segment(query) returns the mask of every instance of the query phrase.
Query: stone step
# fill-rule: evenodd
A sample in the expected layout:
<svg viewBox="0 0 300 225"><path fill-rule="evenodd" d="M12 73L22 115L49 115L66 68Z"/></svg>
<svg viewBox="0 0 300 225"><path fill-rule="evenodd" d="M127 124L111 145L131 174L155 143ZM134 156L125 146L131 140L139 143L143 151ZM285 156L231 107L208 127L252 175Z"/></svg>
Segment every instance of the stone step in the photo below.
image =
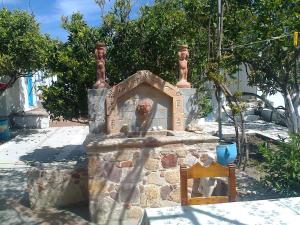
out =
<svg viewBox="0 0 300 225"><path fill-rule="evenodd" d="M257 115L247 115L244 117L246 123L247 122L251 122L259 120L261 118Z"/></svg>
<svg viewBox="0 0 300 225"><path fill-rule="evenodd" d="M37 108L32 110L24 112L13 113L12 115L12 119L11 123L14 128L24 129L44 129L49 127L50 116L49 115L44 109Z"/></svg>
<svg viewBox="0 0 300 225"><path fill-rule="evenodd" d="M257 115L248 115L244 116L245 123L246 122L251 122L255 121L260 120L260 117ZM238 115L236 118L237 122L240 122L240 118ZM231 119L230 118L226 118L228 119L223 121L230 122L231 122Z"/></svg>
<svg viewBox="0 0 300 225"><path fill-rule="evenodd" d="M244 112L245 117L247 115L256 115L256 108L247 108ZM228 108L226 108L227 113L231 114L231 110ZM222 113L226 114L223 112L223 111L222 109Z"/></svg>

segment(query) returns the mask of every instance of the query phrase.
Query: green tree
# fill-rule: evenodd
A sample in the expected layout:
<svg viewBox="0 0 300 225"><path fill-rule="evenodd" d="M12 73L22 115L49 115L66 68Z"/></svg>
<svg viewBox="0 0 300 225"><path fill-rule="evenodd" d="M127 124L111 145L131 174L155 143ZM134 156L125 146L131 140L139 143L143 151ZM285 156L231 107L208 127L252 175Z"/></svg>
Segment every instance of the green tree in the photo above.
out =
<svg viewBox="0 0 300 225"><path fill-rule="evenodd" d="M118 2L131 2L127 0L119 0L113 11L104 17L104 23L102 27L106 41L109 46L108 53L108 66L113 76L119 75L120 80L125 78L140 69L148 69L157 74L168 81L175 83L177 79L178 66L177 65L177 53L179 44L188 44L191 53L191 57L189 61L190 75L193 84L199 84L199 75L201 74L207 54L207 31L204 16L208 8L206 2L174 0L164 1L155 1L155 5L142 7L140 11L140 17L134 20L129 20L128 15L128 11L129 4L121 4ZM121 10L120 7L126 7L128 10ZM196 10L201 8L205 13L200 12Z"/></svg>
<svg viewBox="0 0 300 225"><path fill-rule="evenodd" d="M260 0L249 2L242 7L237 1L231 1L228 5L228 13L231 15L225 16L224 25L224 29L225 43L227 47L226 51L230 52L235 56L231 59L236 65L243 63L247 66L248 72L249 84L258 86L265 94L272 94L279 92L283 95L285 103L285 112L284 117L289 129L293 133L300 133L300 123L299 108L300 100L299 63L297 64L299 57L299 48L293 47L292 32L300 30L299 0L284 1L280 0L276 1Z"/></svg>
<svg viewBox="0 0 300 225"><path fill-rule="evenodd" d="M193 85L199 89L200 94L202 113L207 113L210 109L206 91L204 87L205 77L201 76L207 54L207 36L206 27L202 25L208 20L203 17L209 7L204 3L208 2L174 0L164 1L155 1L154 5L140 8L140 16L134 20L129 20L128 15L130 6L127 0L120 0L123 4L118 3L113 11L105 16L102 28L107 42L109 46L107 57L108 62L107 65L111 82L117 83L136 72L137 70L146 69L150 70L164 79L174 84L178 78L178 62L177 55L179 44L188 44L191 56L189 60L189 78ZM195 9L203 9L203 13ZM126 7L121 11L120 7Z"/></svg>
<svg viewBox="0 0 300 225"><path fill-rule="evenodd" d="M39 26L33 15L31 15L24 11L11 11L3 7L0 11L0 35L1 39L0 44L0 79L5 85L0 90L0 96L4 91L5 89L10 87L21 77L27 76L45 68L49 51L50 51L51 41L49 37L45 36L40 33Z"/></svg>
<svg viewBox="0 0 300 225"><path fill-rule="evenodd" d="M92 87L96 75L96 65L94 53L95 43L101 38L101 34L98 29L89 27L85 22L81 14L79 13L75 13L70 18L66 17L62 17L62 26L68 33L68 39L65 43L57 42L53 48L49 58L48 65L52 75L57 75L57 81L53 83L50 87L42 87L43 95L43 105L51 114L51 118L57 118L61 116L69 120L87 115L87 89Z"/></svg>
<svg viewBox="0 0 300 225"><path fill-rule="evenodd" d="M207 113L209 102L205 93L203 82L205 78L200 76L207 53L205 48L207 36L205 29L198 24L200 18L191 23L190 16L198 18L199 13L194 15L194 7L205 7L204 3L197 3L197 1L185 5L184 1L173 0L169 1L157 1L153 6L141 8L140 17L130 21L129 14L131 9L129 0L117 0L112 11L104 16L103 24L99 28L90 28L82 19L81 14L75 14L70 18L66 18L63 22L63 26L69 33L68 41L63 44L58 44L52 59L51 70L58 74L58 80L52 87L44 88L44 107L49 110L54 118L61 116L70 119L87 115L87 89L92 87L93 81L95 81L95 70L94 49L96 41L104 41L107 45L106 70L110 85L118 83L139 70L144 69L150 70L164 79L176 84L178 70L177 61L178 46L185 43L189 44L191 56L189 62L191 83L200 90L202 111Z"/></svg>

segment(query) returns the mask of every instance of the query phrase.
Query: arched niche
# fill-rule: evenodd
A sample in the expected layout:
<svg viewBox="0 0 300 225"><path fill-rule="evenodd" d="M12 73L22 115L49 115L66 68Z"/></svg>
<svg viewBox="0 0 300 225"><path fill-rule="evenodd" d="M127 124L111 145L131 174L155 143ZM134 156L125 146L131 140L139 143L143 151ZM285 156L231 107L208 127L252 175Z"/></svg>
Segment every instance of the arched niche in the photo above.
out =
<svg viewBox="0 0 300 225"><path fill-rule="evenodd" d="M124 123L130 123L130 128L131 130L132 122L129 117L133 117L134 115L130 113L135 113L138 101L146 97L152 99L153 101L157 106L156 110L161 110L157 107L163 106L167 107L167 113L168 115L166 119L168 126L163 128L180 132L184 130L184 120L183 97L175 85L174 86L155 75L151 71L143 70L136 73L117 85L114 86L109 90L105 100L106 112L106 121L107 133L110 134L119 133ZM159 113L154 112L152 120L153 121L160 119L164 119L164 115L159 115L163 118L156 118ZM129 112L129 116L125 117L124 118L125 110ZM151 122L144 128L151 128ZM127 100L131 104L125 104Z"/></svg>

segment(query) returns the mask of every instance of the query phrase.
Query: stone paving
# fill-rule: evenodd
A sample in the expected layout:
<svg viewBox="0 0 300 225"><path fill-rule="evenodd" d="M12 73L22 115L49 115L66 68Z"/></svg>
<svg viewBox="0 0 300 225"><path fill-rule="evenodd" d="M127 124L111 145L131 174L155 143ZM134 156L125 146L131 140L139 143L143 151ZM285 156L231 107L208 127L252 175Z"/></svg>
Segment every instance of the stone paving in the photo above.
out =
<svg viewBox="0 0 300 225"><path fill-rule="evenodd" d="M4 202L0 201L1 204L0 209L0 224L7 225L76 225L94 225L91 223L77 215L67 210L47 209L39 211L33 211L16 201L12 200L10 201L6 201Z"/></svg>
<svg viewBox="0 0 300 225"><path fill-rule="evenodd" d="M69 212L61 210L50 210L46 211L34 212L15 201L20 200L26 202L26 196L23 194L27 187L27 172L33 160L36 163L50 163L56 161L70 162L75 157L85 154L82 144L88 132L88 126L82 127L69 127L51 128L40 130L22 130L18 131L15 137L10 141L0 145L0 225L35 224L88 224L87 221Z"/></svg>
<svg viewBox="0 0 300 225"><path fill-rule="evenodd" d="M88 126L78 126L72 127L49 128L41 130L20 130L15 137L8 142L1 145L0 148L0 168L25 168L29 166L28 163L33 161L43 163L49 163L52 161L69 161L76 155L84 154L85 152L82 144L88 132Z"/></svg>
<svg viewBox="0 0 300 225"><path fill-rule="evenodd" d="M288 136L288 129L285 127L261 120L257 120L257 121L250 122L246 122L245 124L246 128L246 133L250 135L253 134L257 134L260 136L274 140L280 140L280 138L287 138ZM199 126L204 130L200 131L204 133L217 134L218 127L218 123L216 122L204 122L199 125ZM234 137L235 136L235 132L234 128L231 124L225 123L222 126L223 134L226 135Z"/></svg>

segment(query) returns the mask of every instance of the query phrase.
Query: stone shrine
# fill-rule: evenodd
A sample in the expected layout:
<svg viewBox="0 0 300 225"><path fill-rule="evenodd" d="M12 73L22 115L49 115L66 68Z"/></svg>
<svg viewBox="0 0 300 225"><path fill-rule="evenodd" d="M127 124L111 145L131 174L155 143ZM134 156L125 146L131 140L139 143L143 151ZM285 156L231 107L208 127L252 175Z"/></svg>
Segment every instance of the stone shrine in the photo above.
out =
<svg viewBox="0 0 300 225"><path fill-rule="evenodd" d="M118 221L133 219L137 220L142 216L143 208L168 206L180 203L180 191L179 168L182 164L192 165L197 162L205 164L211 163L215 156L215 148L217 144L218 138L213 136L193 133L185 131L191 121L197 117L196 92L187 81L187 61L188 55L187 47L181 52L184 65L180 65L180 85L175 86L146 70L139 71L120 83L110 88L106 87L99 87L88 91L89 116L90 133L85 142L86 151L88 156L88 172L89 206L92 222L100 224L114 224ZM192 181L188 184L190 194L199 194L200 186Z"/></svg>
<svg viewBox="0 0 300 225"><path fill-rule="evenodd" d="M88 92L89 106L89 124L91 133L102 133L111 134L118 133L125 129L131 132L140 132L160 130L165 130L184 131L190 122L197 117L198 106L195 103L197 102L196 89L192 88L179 88L163 80L149 71L143 70L136 73L117 85L109 89L105 88L91 89ZM151 102L151 110L145 119L139 112L140 104L147 99Z"/></svg>

